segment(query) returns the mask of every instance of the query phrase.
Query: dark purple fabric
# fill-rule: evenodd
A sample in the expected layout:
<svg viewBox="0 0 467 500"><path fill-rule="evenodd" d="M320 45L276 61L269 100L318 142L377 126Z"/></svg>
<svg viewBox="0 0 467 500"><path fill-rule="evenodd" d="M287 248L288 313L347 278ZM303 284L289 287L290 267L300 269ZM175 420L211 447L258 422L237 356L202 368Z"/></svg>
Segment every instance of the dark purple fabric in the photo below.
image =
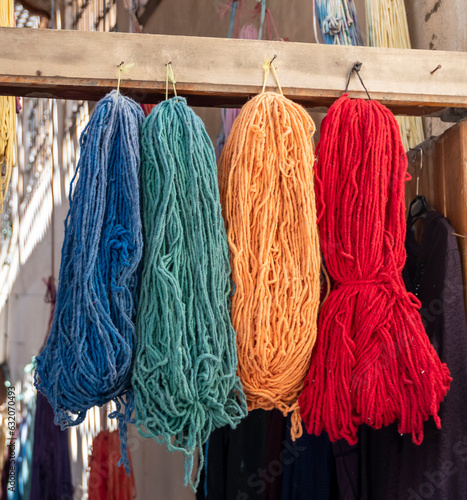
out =
<svg viewBox="0 0 467 500"><path fill-rule="evenodd" d="M31 493L30 500L72 500L73 492L70 463L69 443L67 430L63 431L54 423L54 415L53 410L45 396L38 392L37 394L36 413L34 431L34 440Z"/></svg>
<svg viewBox="0 0 467 500"><path fill-rule="evenodd" d="M347 441L342 439L332 444L332 448L335 460L336 472L338 478L339 488L339 500L356 500L360 498L361 484L360 470L361 472L360 461L362 456L360 451L361 443L361 437L358 443L354 446L349 445Z"/></svg>

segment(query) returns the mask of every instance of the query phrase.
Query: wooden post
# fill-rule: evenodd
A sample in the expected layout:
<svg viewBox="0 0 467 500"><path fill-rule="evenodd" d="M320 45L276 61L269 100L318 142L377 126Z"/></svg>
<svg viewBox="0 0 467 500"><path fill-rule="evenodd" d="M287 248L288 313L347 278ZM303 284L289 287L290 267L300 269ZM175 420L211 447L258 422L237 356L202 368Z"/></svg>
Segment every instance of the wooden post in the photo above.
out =
<svg viewBox="0 0 467 500"><path fill-rule="evenodd" d="M467 310L467 164L467 121L462 121L448 129L440 136L431 139L424 144L423 151L423 166L420 178L420 193L426 197L429 207L433 208L448 218L457 235L463 272L465 305ZM406 200L408 205L415 195L416 191L416 178L419 166L419 157L417 157L417 164L409 166L409 171L413 178L406 186Z"/></svg>

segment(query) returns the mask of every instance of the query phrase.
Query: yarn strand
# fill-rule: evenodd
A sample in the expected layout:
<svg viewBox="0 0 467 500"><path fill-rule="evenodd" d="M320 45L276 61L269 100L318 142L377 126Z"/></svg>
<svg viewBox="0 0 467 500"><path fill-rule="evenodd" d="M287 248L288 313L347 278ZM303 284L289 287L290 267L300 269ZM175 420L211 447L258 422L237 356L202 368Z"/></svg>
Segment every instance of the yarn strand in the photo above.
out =
<svg viewBox="0 0 467 500"><path fill-rule="evenodd" d="M142 141L143 220L145 239L145 251L137 328L138 344L132 381L135 393L136 421L140 434L166 444L169 451L182 451L185 456L185 483L196 489L203 462L202 452L197 477L192 481L193 458L196 448L204 444L214 429L226 425L235 427L246 414L245 399L238 376L234 331L229 318L231 286L227 239L221 214L214 149L201 120L186 103L185 98L175 97L157 105L143 124Z"/></svg>
<svg viewBox="0 0 467 500"><path fill-rule="evenodd" d="M9 187L12 173L12 169L16 164L16 99L12 96L0 96L0 213L2 213L4 204L7 197ZM11 27L15 25L14 12L14 0L2 0L0 3L0 27Z"/></svg>
<svg viewBox="0 0 467 500"><path fill-rule="evenodd" d="M139 105L113 91L99 102L80 140L81 151L77 169L70 189L70 207L65 223L65 234L62 252L56 308L51 331L45 347L37 359L36 386L48 399L54 410L56 424L63 428L81 423L89 409L96 405L101 406L114 399L119 409L122 402L126 407L125 416L117 412L122 439L122 460L128 472L129 465L126 449L126 427L133 405L130 382L134 346L138 283L138 268L142 255L142 225L140 217L139 190L140 161L139 134L144 115Z"/></svg>
<svg viewBox="0 0 467 500"><path fill-rule="evenodd" d="M234 123L219 162L219 181L224 215L231 254L232 275L236 290L232 298L232 322L236 331L239 362L239 374L247 397L249 410L260 408L268 410L276 408L286 414L293 411L293 438L300 436L302 431L297 400L310 364L311 353L316 337L316 326L320 289L320 259L313 180L313 153L312 136L315 129L313 121L303 108L278 93L264 92L255 97L244 106Z"/></svg>

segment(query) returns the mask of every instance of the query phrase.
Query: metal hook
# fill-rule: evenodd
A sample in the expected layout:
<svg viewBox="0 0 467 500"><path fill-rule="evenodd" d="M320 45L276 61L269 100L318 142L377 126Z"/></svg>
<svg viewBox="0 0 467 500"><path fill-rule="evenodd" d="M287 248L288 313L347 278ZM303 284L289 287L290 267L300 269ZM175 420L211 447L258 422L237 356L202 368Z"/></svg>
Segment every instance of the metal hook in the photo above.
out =
<svg viewBox="0 0 467 500"><path fill-rule="evenodd" d="M348 90L348 88L352 74L354 71L356 73L360 81L360 82L364 89L367 95L369 100L371 100L370 94L369 93L365 85L364 84L359 72L362 66L362 62L358 62L354 63L349 73L346 86L345 89L345 94Z"/></svg>
<svg viewBox="0 0 467 500"><path fill-rule="evenodd" d="M417 147L415 148L410 148L411 151L419 151L420 153L420 167L418 173L416 177L416 196L419 196L419 189L420 179L423 167L423 148L421 147Z"/></svg>
<svg viewBox="0 0 467 500"><path fill-rule="evenodd" d="M419 191L420 177L422 172L423 166L423 149L421 148L419 148L420 154L420 168L417 177L416 189L416 193L417 197L419 195Z"/></svg>

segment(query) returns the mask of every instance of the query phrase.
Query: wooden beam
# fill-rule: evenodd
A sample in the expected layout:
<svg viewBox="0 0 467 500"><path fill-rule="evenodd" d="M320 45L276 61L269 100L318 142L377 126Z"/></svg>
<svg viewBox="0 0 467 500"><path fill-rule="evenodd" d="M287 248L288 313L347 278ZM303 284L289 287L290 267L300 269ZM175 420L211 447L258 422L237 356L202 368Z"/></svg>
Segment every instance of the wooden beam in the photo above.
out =
<svg viewBox="0 0 467 500"><path fill-rule="evenodd" d="M285 95L308 107L328 106L343 93L350 67L357 61L364 63L360 73L373 99L381 101L398 114L427 115L447 108L467 108L467 54L458 52L450 52L339 46L267 41L156 35L0 28L0 94L73 99L97 100L116 86L117 65L122 61L135 63L129 74L124 75L121 86L123 92L141 102L156 103L165 95L166 63L172 61L179 95L186 96L190 105L215 106L237 106L261 91L263 79L262 63L276 54L275 64ZM366 97L355 75L350 82L349 93L351 97ZM268 88L275 89L271 73L268 80ZM440 69L431 73L440 64Z"/></svg>

